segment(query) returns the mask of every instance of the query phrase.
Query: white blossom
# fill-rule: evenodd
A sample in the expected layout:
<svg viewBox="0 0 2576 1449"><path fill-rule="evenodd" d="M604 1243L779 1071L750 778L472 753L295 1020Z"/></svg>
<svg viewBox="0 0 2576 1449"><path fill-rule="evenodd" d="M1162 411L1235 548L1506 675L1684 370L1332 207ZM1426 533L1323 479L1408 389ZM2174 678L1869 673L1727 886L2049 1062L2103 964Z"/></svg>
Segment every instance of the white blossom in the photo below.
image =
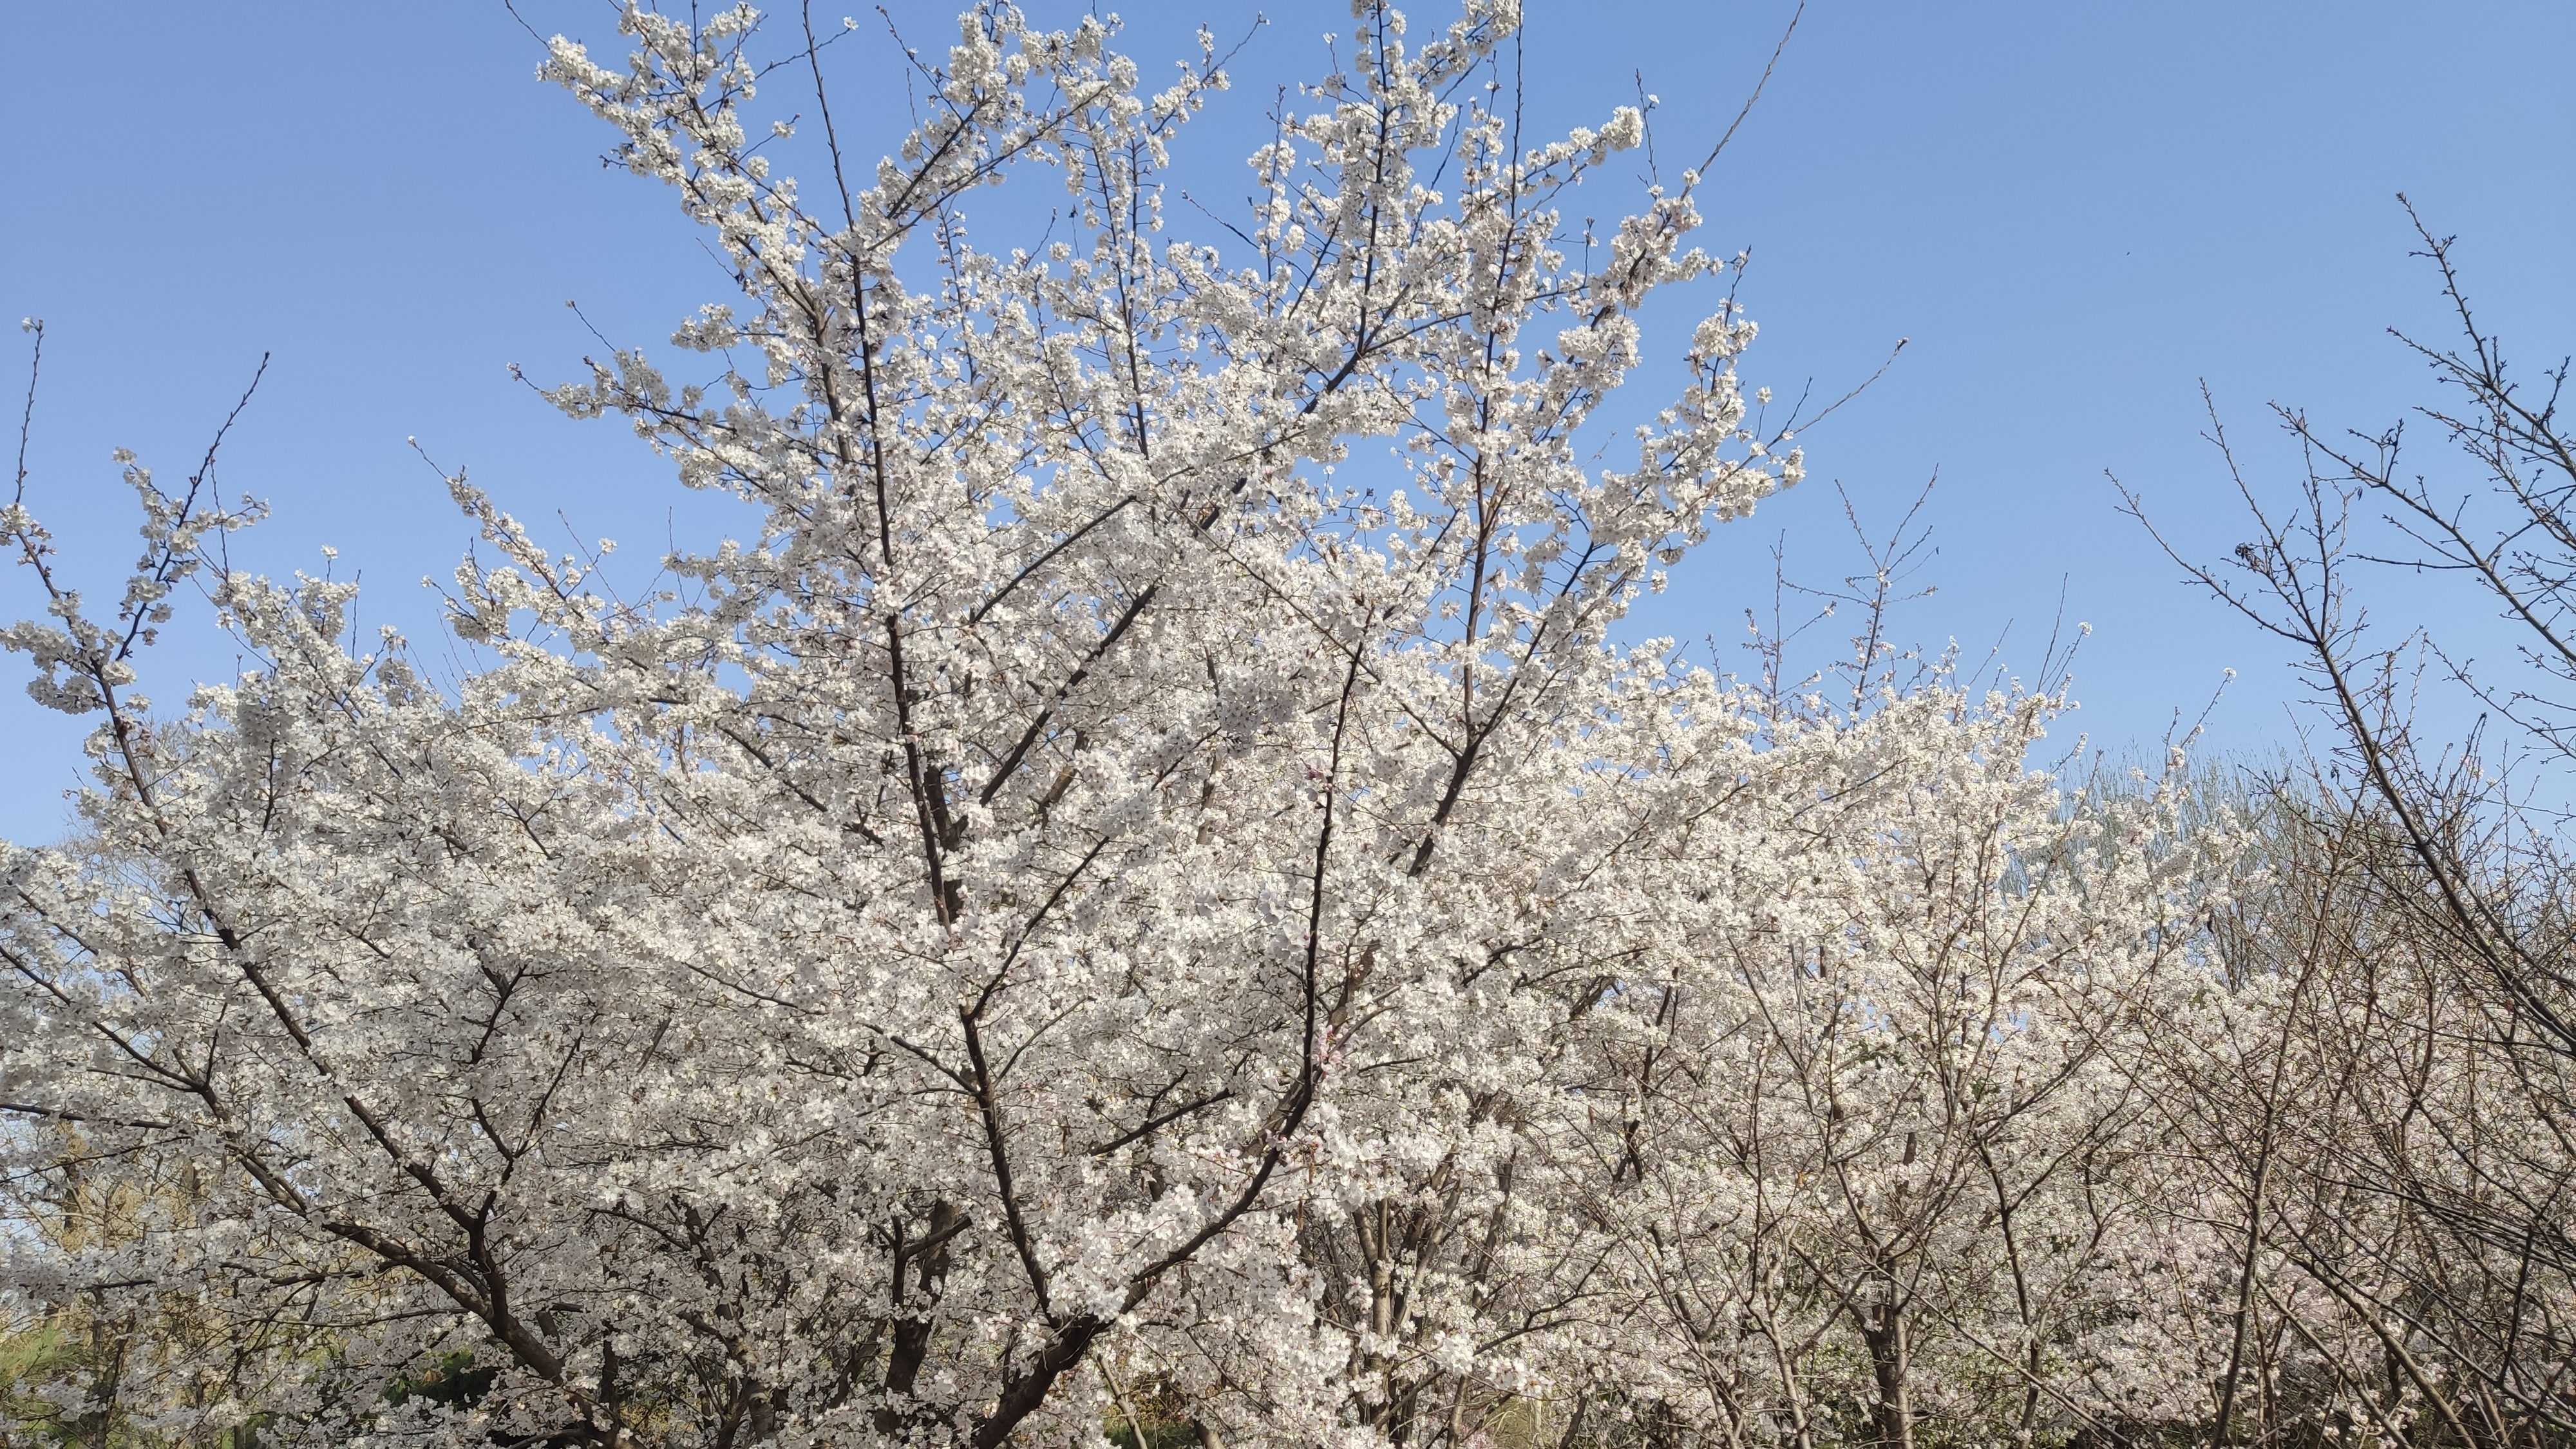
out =
<svg viewBox="0 0 2576 1449"><path fill-rule="evenodd" d="M1166 149L1224 77L1213 52L1151 97L1101 21L1045 33L1000 5L969 12L897 147L798 183L752 156L758 16L625 11L623 63L556 39L543 71L616 130L621 164L671 189L742 282L672 332L673 357L613 350L546 395L572 417L621 417L692 486L753 504L760 532L667 558L671 590L624 599L458 476L450 489L483 541L447 587L447 624L481 663L449 684L390 633L356 653L349 583L213 573L207 541L249 521L128 465L150 552L108 623L46 571L50 616L6 631L48 705L103 716L75 840L0 855L0 1094L25 1171L81 1154L145 1175L115 1235L10 1257L10 1284L32 1298L187 1296L212 1348L137 1359L114 1391L173 1436L263 1418L274 1438L374 1444L1078 1443L1145 1380L1235 1445L1482 1443L1589 1408L1661 1442L1822 1443L1824 1404L1884 1367L1972 1437L2189 1396L2224 1246L2178 1217L2105 1229L2150 1122L2103 1022L2198 1011L2202 849L2169 844L2174 790L2078 812L2028 760L2062 698L1936 681L1808 709L1611 635L1637 591L1805 469L1785 436L1753 434L1735 368L1754 325L1715 300L1631 456L1603 469L1577 439L1646 358L1636 315L1657 293L1710 277L1695 184L1649 194L1588 250L1559 209L1569 189L1645 133L1641 113L1530 147L1476 84L1519 12L1482 2L1414 42L1396 11L1360 0L1348 63L1250 160L1258 195L1223 245L1162 233ZM156 721L130 693L134 651L194 577L251 662ZM966 240L974 190L1022 170L1061 177L1073 220L998 252ZM44 571L46 535L17 503L0 527ZM2139 1281L2165 1295L2152 1313L2105 1305Z"/></svg>

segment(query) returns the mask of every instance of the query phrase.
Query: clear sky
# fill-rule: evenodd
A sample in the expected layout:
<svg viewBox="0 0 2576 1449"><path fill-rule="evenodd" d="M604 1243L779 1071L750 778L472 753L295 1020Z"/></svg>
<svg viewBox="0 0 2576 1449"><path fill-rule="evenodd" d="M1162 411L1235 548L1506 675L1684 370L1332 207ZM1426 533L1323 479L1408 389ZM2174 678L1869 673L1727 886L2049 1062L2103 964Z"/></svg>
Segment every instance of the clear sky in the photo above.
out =
<svg viewBox="0 0 2576 1449"><path fill-rule="evenodd" d="M1741 295L1764 334L1743 365L1749 381L1836 396L1910 341L1878 385L1806 439L1812 481L1729 528L1630 629L1735 643L1783 539L1792 575L1826 582L1850 565L1836 479L1875 527L1891 524L1934 471L1932 597L1909 608L1899 635L2032 667L2058 613L2096 626L2077 662L2078 727L2112 748L2160 738L2176 710L2196 716L2230 665L2243 673L2210 718L2216 745L2258 751L2290 737L2281 653L2188 591L2116 506L2106 469L2142 491L2187 547L2215 554L2240 536L2223 476L2202 442L2201 380L2266 468L2282 464L2263 410L2274 399L2375 431L2425 394L2420 373L2381 329L2440 330L2438 303L2394 192L2453 234L2474 295L2529 372L2576 345L2576 4L2496 3L1912 3L1812 0L1764 97L1703 190L1711 249L1754 251ZM132 512L107 455L122 445L183 476L264 351L274 360L218 475L278 511L234 555L267 572L320 568L326 542L371 585L362 615L433 638L422 574L445 574L471 534L406 438L472 475L521 515L623 540L631 558L738 519L688 495L617 425L570 423L507 379L507 363L559 380L597 346L561 302L572 297L614 341L653 343L727 284L664 192L598 163L611 138L566 95L532 80L536 44L498 1L207 4L93 3L16 9L0 60L0 310L50 322L28 490L94 597L112 597L133 554ZM1668 167L1725 130L1791 16L1791 1L1528 0L1527 74L1535 122L1596 123L1645 88ZM1236 66L1239 88L1185 138L1190 173L1219 207L1278 81L1321 70L1323 33L1350 28L1341 4L1275 3ZM18 658L0 698L0 837L43 839L59 830L81 727L26 700ZM885 150L902 109L881 21L862 10L863 34L841 49L836 119ZM1149 78L1203 20L1229 40L1252 25L1249 3L1124 6ZM220 640L181 637L146 674L159 700L234 667ZM521 0L520 14L614 54L613 10L591 0ZM888 6L912 44L944 48L957 0ZM2390 584L2396 620L2445 619L2441 603ZM9 570L0 613L35 612L30 580ZM1080 6L1032 3L1033 19L1069 24Z"/></svg>

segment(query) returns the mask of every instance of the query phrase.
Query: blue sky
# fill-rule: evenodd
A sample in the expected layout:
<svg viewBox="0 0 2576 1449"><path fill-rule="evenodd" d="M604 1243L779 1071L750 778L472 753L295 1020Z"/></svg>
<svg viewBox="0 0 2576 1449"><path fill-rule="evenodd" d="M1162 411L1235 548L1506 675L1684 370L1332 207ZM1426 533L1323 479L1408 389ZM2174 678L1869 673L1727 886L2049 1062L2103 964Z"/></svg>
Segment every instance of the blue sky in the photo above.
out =
<svg viewBox="0 0 2576 1449"><path fill-rule="evenodd" d="M1740 296L1765 330L1743 367L1750 381L1837 396L1909 338L1900 362L1862 398L1806 437L1812 481L1724 531L1630 630L1715 639L1726 658L1783 542L1792 575L1824 583L1851 565L1835 481L1883 528L1937 469L1928 597L1900 619L1899 636L2033 666L2059 610L2096 628L2077 661L2078 728L2113 748L2160 737L2176 710L2196 716L2230 665L2243 672L2210 718L2217 746L2261 751L2291 736L2281 652L2189 592L2116 506L2106 469L2142 491L2188 549L2216 554L2240 535L2224 478L2200 437L2202 380L2263 468L2284 465L2263 410L2274 399L2375 431L2424 394L2422 375L2381 329L2440 330L2438 300L2392 193L2404 190L2459 249L2474 296L2529 371L2576 345L2576 5L2528 3L1930 4L1812 0L1767 92L1704 188L1708 245L1755 254ZM29 493L95 597L111 596L133 551L132 516L107 455L120 445L182 475L264 351L271 373L226 450L222 484L269 499L278 514L235 550L261 570L317 569L326 542L371 585L362 617L433 635L422 574L444 575L470 536L408 436L530 517L622 539L632 559L729 523L722 507L689 496L618 426L567 422L506 378L508 363L560 379L595 345L562 301L568 297L616 341L654 341L726 283L661 190L600 166L607 130L533 76L535 44L498 2L95 4L24 9L0 64L8 225L0 226L0 310L50 322ZM1654 91L1658 145L1695 158L1735 113L1791 14L1791 4L1528 0L1531 117L1561 128ZM1185 139L1190 175L1223 196L1277 82L1322 69L1322 33L1350 28L1341 4L1274 4L1236 67L1239 89ZM0 691L0 836L38 840L58 831L81 728L10 689ZM900 111L880 22L864 11L835 116L883 150ZM1154 76L1201 19L1229 38L1251 26L1253 5L1129 5L1127 47ZM160 700L234 667L220 639L183 635L146 674ZM2476 617L2402 579L2387 581L2383 617L2473 631ZM606 4L522 0L530 22L615 47ZM944 46L956 0L889 6L913 44ZM10 570L0 613L35 612L28 579ZM1078 7L1038 3L1036 20L1070 22Z"/></svg>

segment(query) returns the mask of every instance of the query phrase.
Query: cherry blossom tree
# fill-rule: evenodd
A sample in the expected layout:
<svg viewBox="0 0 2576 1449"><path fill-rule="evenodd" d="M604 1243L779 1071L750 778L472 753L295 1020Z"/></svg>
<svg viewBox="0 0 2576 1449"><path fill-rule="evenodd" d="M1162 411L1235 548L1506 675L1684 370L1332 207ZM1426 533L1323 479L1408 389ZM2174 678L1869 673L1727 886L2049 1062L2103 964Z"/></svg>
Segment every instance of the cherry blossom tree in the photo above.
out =
<svg viewBox="0 0 2576 1449"><path fill-rule="evenodd" d="M1637 109L1532 145L1495 76L1514 6L1479 0L1429 34L1362 0L1347 63L1284 105L1222 246L1165 232L1170 148L1227 79L1213 44L1154 93L1096 19L1053 32L987 6L920 80L926 117L881 161L836 134L812 17L624 11L622 63L557 39L544 66L714 238L739 294L544 394L570 415L621 417L692 486L746 500L759 532L666 558L667 588L621 595L597 558L553 554L461 475L449 485L489 551L455 571L446 624L479 663L442 678L399 636L353 637L349 584L224 571L209 544L257 515L129 461L148 553L111 614L65 581L20 485L0 524L48 603L7 633L48 705L100 719L76 837L0 857L0 1093L17 1215L12 1291L114 1323L188 1322L57 1401L169 1439L398 1444L1081 1443L1170 1403L1208 1444L1913 1443L1918 1421L1963 1435L2066 1433L2155 1375L2101 1341L2133 1243L2105 1206L2146 1122L2103 1032L2115 1003L2201 971L2197 847L2171 844L2172 792L2076 811L2028 757L2063 696L1933 676L1900 688L1864 647L1850 706L1741 685L1611 629L1709 529L1801 477L1794 421L1765 426L1734 370L1755 332L1695 246L1704 169L1651 176L1615 225L1573 222L1569 198L1646 138ZM144 649L193 586L254 662L163 714L135 691ZM1703 317L1612 464L1590 463L1607 399L1642 365L1640 309L1699 283ZM1067 215L1046 237L991 251L966 226L977 189L1024 174L1063 186ZM761 87L810 80L828 175L798 186L759 155ZM59 1232L78 1172L127 1183L98 1231Z"/></svg>

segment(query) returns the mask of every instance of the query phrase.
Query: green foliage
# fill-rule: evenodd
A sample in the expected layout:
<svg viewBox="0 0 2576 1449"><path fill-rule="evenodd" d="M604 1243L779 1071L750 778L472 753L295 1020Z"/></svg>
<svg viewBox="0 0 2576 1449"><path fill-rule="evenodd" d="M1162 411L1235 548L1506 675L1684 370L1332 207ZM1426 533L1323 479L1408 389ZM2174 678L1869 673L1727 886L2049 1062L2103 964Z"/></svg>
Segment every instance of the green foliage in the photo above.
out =
<svg viewBox="0 0 2576 1449"><path fill-rule="evenodd" d="M45 1321L0 1335L0 1447L68 1442L75 1428L62 1422L58 1411L34 1392L38 1387L60 1380L80 1366L80 1349L57 1322Z"/></svg>
<svg viewBox="0 0 2576 1449"><path fill-rule="evenodd" d="M427 1367L397 1379L383 1391L383 1397L389 1405L400 1406L414 1397L455 1408L475 1404L489 1389L499 1373L498 1366L475 1366L475 1354L469 1350L456 1350L443 1354Z"/></svg>

